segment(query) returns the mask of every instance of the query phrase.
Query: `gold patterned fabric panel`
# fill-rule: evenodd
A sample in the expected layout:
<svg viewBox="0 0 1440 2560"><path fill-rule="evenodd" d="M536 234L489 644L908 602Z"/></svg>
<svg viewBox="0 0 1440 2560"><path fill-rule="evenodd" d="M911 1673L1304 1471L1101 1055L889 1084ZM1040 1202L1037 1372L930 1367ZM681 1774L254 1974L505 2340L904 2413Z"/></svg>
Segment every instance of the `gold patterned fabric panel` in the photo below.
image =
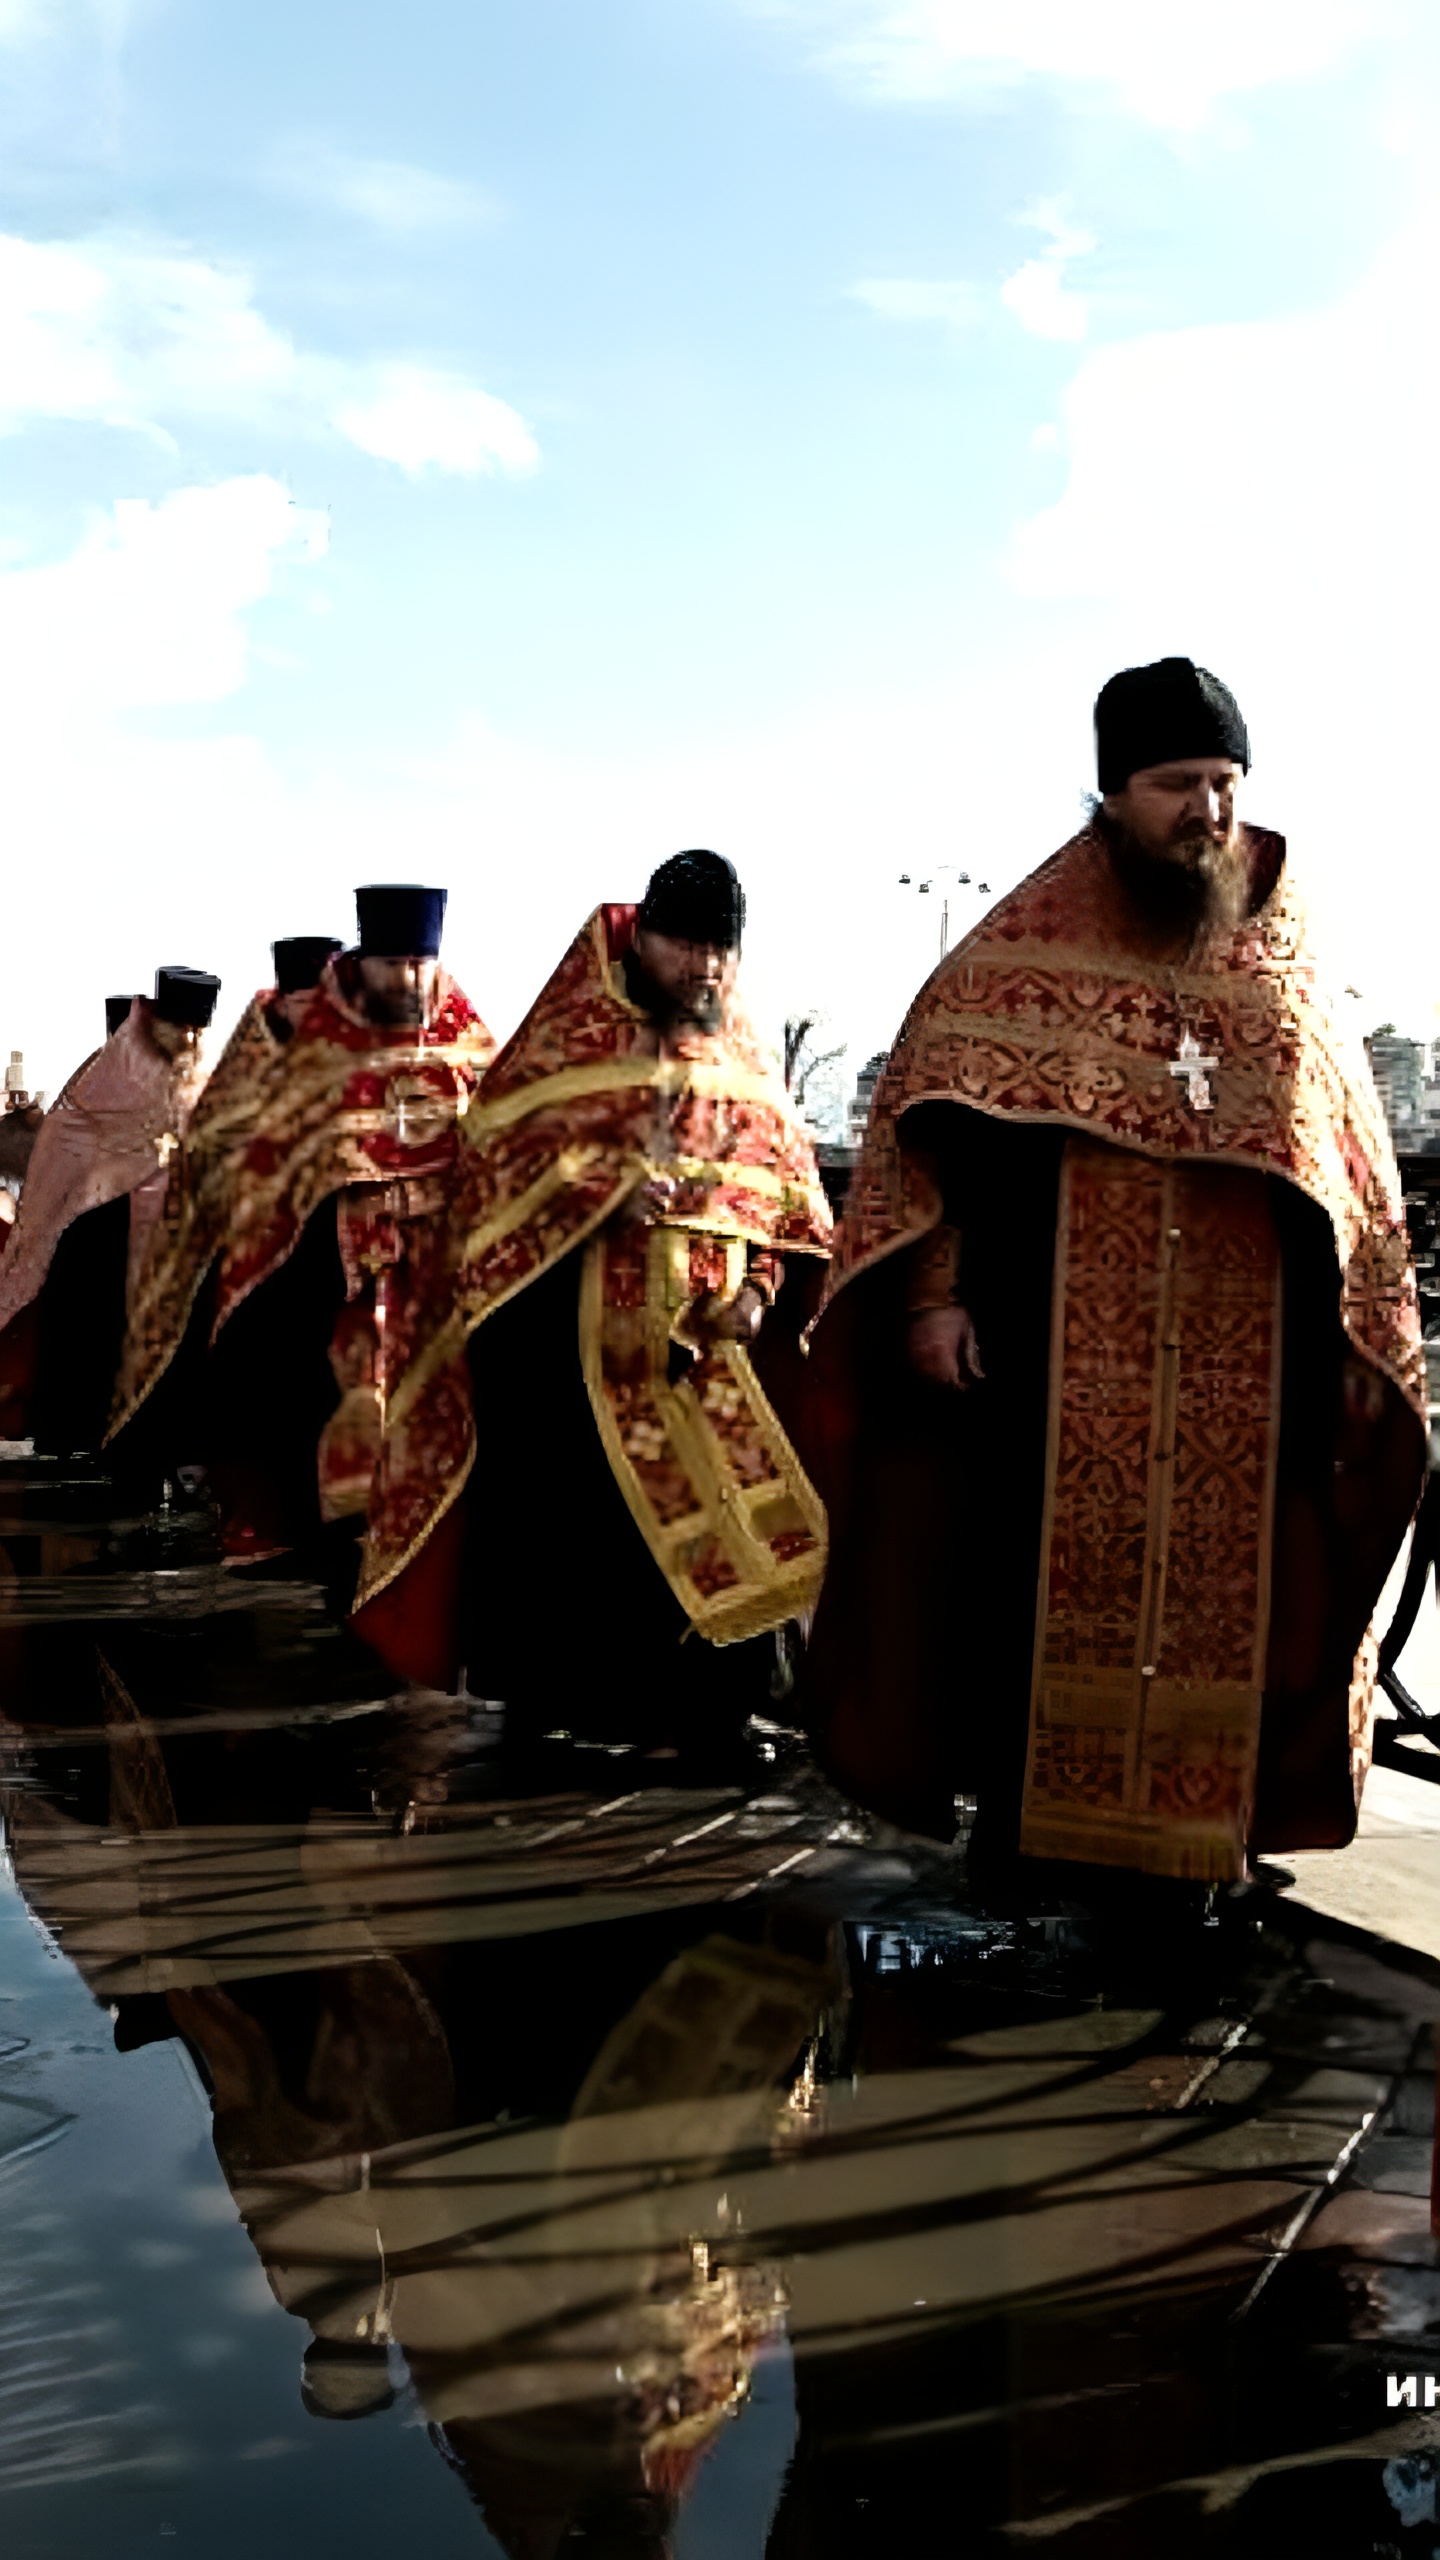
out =
<svg viewBox="0 0 1440 2560"><path fill-rule="evenodd" d="M1425 1387L1417 1295L1395 1159L1374 1085L1359 1045L1342 1038L1319 981L1301 904L1284 868L1282 839L1248 827L1242 832L1258 878L1279 869L1273 891L1240 927L1204 934L1189 958L1172 966L1137 948L1137 926L1100 837L1086 829L997 905L943 961L917 997L876 1088L869 1126L836 1241L830 1290L931 1229L942 1214L932 1183L901 1145L901 1117L915 1103L947 1099L999 1117L1058 1123L1126 1150L1179 1163L1228 1163L1282 1176L1322 1207L1332 1227L1341 1274L1340 1316L1355 1346L1400 1389L1423 1422ZM1176 1052L1184 1035L1209 1062L1210 1109L1195 1110Z"/></svg>
<svg viewBox="0 0 1440 2560"><path fill-rule="evenodd" d="M825 1514L744 1350L731 1342L705 1346L677 1382L670 1379L671 1345L695 1342L690 1319L711 1293L732 1297L745 1278L746 1244L683 1228L617 1224L588 1244L580 1296L581 1358L590 1401L613 1472L653 1557L698 1634L721 1645L766 1631L814 1607L825 1563Z"/></svg>
<svg viewBox="0 0 1440 2560"><path fill-rule="evenodd" d="M332 963L294 1039L283 1047L267 1028L259 997L241 1021L173 1165L165 1205L130 1297L126 1340L108 1435L112 1440L151 1394L179 1346L208 1272L216 1270L212 1340L243 1300L282 1265L316 1207L351 1184L392 1186L448 1170L457 1149L456 1122L494 1048L492 1038L457 984L442 972L437 1015L424 1030L373 1027L343 996Z"/></svg>
<svg viewBox="0 0 1440 2560"><path fill-rule="evenodd" d="M1253 1797L1269 1614L1269 1578L1279 1415L1280 1294L1278 1246L1263 1185L1223 1167L1174 1167L1075 1139L1066 1147L1057 1240L1045 1521L1022 1838L1027 1854L1128 1865L1176 1877L1239 1878Z"/></svg>

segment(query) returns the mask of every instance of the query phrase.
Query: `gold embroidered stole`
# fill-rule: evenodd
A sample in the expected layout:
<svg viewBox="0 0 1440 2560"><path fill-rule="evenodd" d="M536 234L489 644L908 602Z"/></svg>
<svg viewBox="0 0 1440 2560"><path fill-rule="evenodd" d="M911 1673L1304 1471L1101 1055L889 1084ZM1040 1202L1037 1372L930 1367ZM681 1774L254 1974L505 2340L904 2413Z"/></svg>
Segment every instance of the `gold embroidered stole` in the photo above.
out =
<svg viewBox="0 0 1440 2560"><path fill-rule="evenodd" d="M617 1482L661 1572L699 1635L723 1645L766 1631L813 1608L825 1565L825 1514L744 1349L733 1343L708 1344L677 1382L670 1378L672 1344L686 1342L686 1324L698 1299L715 1290L730 1298L746 1280L747 1242L673 1225L649 1227L616 1222L586 1244L580 1294L580 1346L583 1372L598 1429Z"/></svg>
<svg viewBox="0 0 1440 2560"><path fill-rule="evenodd" d="M1281 1341L1279 1252L1263 1181L1227 1167L1170 1165L1074 1137L1065 1146L1056 1251L1045 1507L1021 1847L1026 1854L1128 1866L1189 1879L1226 1880L1242 1876L1255 1775L1268 1626Z"/></svg>

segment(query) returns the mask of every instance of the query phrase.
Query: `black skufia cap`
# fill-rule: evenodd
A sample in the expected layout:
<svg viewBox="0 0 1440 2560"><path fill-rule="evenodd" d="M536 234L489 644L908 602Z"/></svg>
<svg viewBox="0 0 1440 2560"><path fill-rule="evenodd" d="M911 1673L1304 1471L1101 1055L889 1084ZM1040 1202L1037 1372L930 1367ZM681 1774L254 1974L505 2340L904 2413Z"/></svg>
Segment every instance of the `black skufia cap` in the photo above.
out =
<svg viewBox="0 0 1440 2560"><path fill-rule="evenodd" d="M277 992L284 996L308 991L317 985L326 962L343 947L336 938L322 936L298 936L276 940L272 946Z"/></svg>
<svg viewBox="0 0 1440 2560"><path fill-rule="evenodd" d="M694 849L680 852L662 864L653 874L638 912L639 926L674 938L725 949L740 945L746 915L744 894L733 864L713 851Z"/></svg>
<svg viewBox="0 0 1440 2560"><path fill-rule="evenodd" d="M382 2342L348 2342L313 2336L302 2359L301 2403L312 2415L344 2421L371 2415L393 2404L397 2393L388 2373L388 2351Z"/></svg>
<svg viewBox="0 0 1440 2560"><path fill-rule="evenodd" d="M355 895L361 956L397 958L433 958L439 955L448 892L442 888L386 884L357 888Z"/></svg>
<svg viewBox="0 0 1440 2560"><path fill-rule="evenodd" d="M213 1018L221 982L212 974L177 965L159 968L156 974L153 1008L159 1018L180 1027L204 1029Z"/></svg>
<svg viewBox="0 0 1440 2560"><path fill-rule="evenodd" d="M130 994L106 996L105 1001L106 1039L113 1036L128 1017L136 997Z"/></svg>
<svg viewBox="0 0 1440 2560"><path fill-rule="evenodd" d="M1121 791L1134 772L1191 757L1226 757L1249 770L1251 755L1248 733L1234 696L1212 673L1181 656L1118 672L1103 686L1095 705L1098 781L1102 793Z"/></svg>

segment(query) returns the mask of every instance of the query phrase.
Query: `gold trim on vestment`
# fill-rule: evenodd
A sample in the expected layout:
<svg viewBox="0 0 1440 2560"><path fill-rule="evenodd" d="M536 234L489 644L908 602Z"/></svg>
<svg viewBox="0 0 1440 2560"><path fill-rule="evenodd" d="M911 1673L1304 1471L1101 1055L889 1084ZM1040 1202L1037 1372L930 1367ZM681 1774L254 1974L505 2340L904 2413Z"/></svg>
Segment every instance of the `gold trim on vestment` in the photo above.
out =
<svg viewBox="0 0 1440 2560"><path fill-rule="evenodd" d="M387 1404L391 1424L402 1421L429 1380L461 1350L469 1335L524 1289L530 1287L597 1230L645 1180L665 1176L779 1197L796 1187L766 1167L732 1168L685 1157L657 1164L635 1156L626 1160L624 1174L581 1228L566 1232L555 1253L527 1269L511 1286L490 1298L476 1316L460 1303L412 1361ZM566 1147L529 1187L465 1237L458 1256L460 1271L479 1262L494 1246L538 1215L558 1194L576 1185L587 1166L602 1157L606 1149L598 1145ZM747 1235L733 1217L709 1219L703 1213L686 1215L685 1229L753 1243L765 1242L763 1234ZM787 1242L782 1249L824 1257L823 1247Z"/></svg>
<svg viewBox="0 0 1440 2560"><path fill-rule="evenodd" d="M103 1445L109 1446L155 1389L179 1350L199 1295L217 1259L224 1257L232 1242L297 1185L296 1167L310 1165L334 1140L337 1123L344 1137L354 1139L367 1128L388 1128L391 1124L386 1114L352 1112L322 1124L295 1147L269 1181L255 1179L235 1203L230 1236L217 1235L208 1254L196 1266L188 1287L176 1296L162 1356L135 1383L126 1401L113 1406ZM147 1311L167 1298L175 1265L183 1259L196 1215L187 1202L183 1222L167 1240L165 1255L137 1294L127 1314L127 1334L141 1340L147 1335ZM337 1180L308 1204L307 1219L329 1199L353 1186L382 1188L408 1177L366 1165L347 1167L336 1164ZM300 1242L306 1221L301 1221L281 1252L230 1296L223 1312L227 1323L257 1288L287 1264ZM217 1321L209 1337L211 1348L224 1326Z"/></svg>
<svg viewBox="0 0 1440 2560"><path fill-rule="evenodd" d="M234 1097L209 1106L207 1095L172 1179L173 1224L161 1227L128 1304L126 1342L104 1441L107 1448L134 1417L171 1367L215 1262L225 1266L293 1193L299 1214L289 1240L240 1285L224 1291L210 1342L262 1283L289 1262L309 1217L327 1200L353 1188L385 1189L417 1179L400 1168L376 1166L364 1153L368 1137L400 1134L394 1088L407 1077L434 1096L435 1139L455 1124L464 1087L446 1097L425 1081L429 1069L475 1072L490 1040L477 1023L458 1040L427 1044L418 1026L404 1042L352 1050L314 1037L282 1045L266 1027L256 999L238 1029L263 1034L264 1053ZM254 1174L245 1159L260 1126L279 1109L285 1142L269 1175ZM326 1113L320 1106L363 1074L384 1082L382 1101ZM329 1180L315 1188L315 1162L334 1148ZM197 1238L213 1222L216 1232L187 1273Z"/></svg>
<svg viewBox="0 0 1440 2560"><path fill-rule="evenodd" d="M659 1569L697 1634L720 1646L766 1632L813 1608L823 1576L826 1530L825 1511L763 1389L747 1352L736 1342L710 1345L688 1375L671 1383L668 1358L694 1309L690 1264L692 1230L671 1226L650 1228L645 1239L645 1302L643 1310L615 1307L606 1300L606 1236L594 1236L584 1251L579 1318L581 1364L595 1422L617 1483ZM694 1506L677 1518L662 1521L621 1421L606 1351L632 1386L636 1361L643 1361L643 1414L630 1412L630 1431L644 1430L652 1456L666 1455L688 1480ZM768 1470L760 1482L744 1483L707 1408L717 1392L733 1439L743 1430L750 1450ZM728 1303L745 1283L748 1248L743 1238L724 1239L725 1273L721 1293ZM731 1580L709 1593L694 1578L705 1554L721 1558ZM806 1538L805 1552L779 1558L771 1541L788 1533Z"/></svg>
<svg viewBox="0 0 1440 2560"><path fill-rule="evenodd" d="M632 1160L623 1177L581 1229L566 1233L555 1254L523 1270L509 1287L496 1293L475 1316L460 1302L414 1357L387 1401L387 1429L399 1428L433 1377L463 1351L470 1334L518 1295L533 1284L594 1232L623 1202L644 1175L644 1164ZM467 1238L461 1254L461 1268L520 1228L577 1180L585 1164L606 1152L599 1146L593 1149L566 1148L528 1188ZM391 1568L387 1580L404 1568L399 1563Z"/></svg>
<svg viewBox="0 0 1440 2560"><path fill-rule="evenodd" d="M458 1126L469 1144L478 1145L524 1118L580 1099L610 1091L650 1089L671 1097L687 1092L785 1109L787 1099L776 1075L754 1075L732 1063L635 1055L607 1058L559 1070L487 1099L482 1086Z"/></svg>
<svg viewBox="0 0 1440 2560"><path fill-rule="evenodd" d="M1205 928L1182 958L1137 949L1136 917L1099 834L1085 829L991 911L945 958L916 998L877 1086L861 1157L852 1177L826 1292L827 1304L849 1281L929 1228L940 1214L923 1169L904 1156L903 1115L923 1102L944 1101L1008 1123L1061 1126L1148 1160L1243 1166L1288 1182L1323 1209L1331 1226L1341 1270L1341 1320L1354 1346L1420 1413L1422 1384L1414 1278L1408 1262L1394 1153L1368 1067L1319 990L1301 905L1285 872L1283 839L1246 827L1240 837L1255 878L1275 881L1262 903L1234 928ZM1209 1109L1197 1116L1171 1072L1177 1041L1188 1028L1217 1056Z"/></svg>

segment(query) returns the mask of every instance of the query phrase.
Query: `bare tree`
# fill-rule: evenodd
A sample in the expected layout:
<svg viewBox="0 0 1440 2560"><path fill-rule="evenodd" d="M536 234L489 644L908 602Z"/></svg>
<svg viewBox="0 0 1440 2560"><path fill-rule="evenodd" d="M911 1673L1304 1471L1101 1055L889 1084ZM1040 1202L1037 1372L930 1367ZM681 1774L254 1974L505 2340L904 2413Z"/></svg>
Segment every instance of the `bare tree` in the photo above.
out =
<svg viewBox="0 0 1440 2560"><path fill-rule="evenodd" d="M784 1074L787 1091L793 1089L795 1077L807 1039L815 1026L816 1018L812 1013L787 1018L784 1027Z"/></svg>
<svg viewBox="0 0 1440 2560"><path fill-rule="evenodd" d="M804 1013L787 1018L784 1029L784 1064L786 1085L798 1110L803 1110L808 1090L817 1082L824 1083L824 1071L835 1066L846 1055L844 1042L825 1050L815 1045L815 1034L823 1029L824 1015L817 1011Z"/></svg>

